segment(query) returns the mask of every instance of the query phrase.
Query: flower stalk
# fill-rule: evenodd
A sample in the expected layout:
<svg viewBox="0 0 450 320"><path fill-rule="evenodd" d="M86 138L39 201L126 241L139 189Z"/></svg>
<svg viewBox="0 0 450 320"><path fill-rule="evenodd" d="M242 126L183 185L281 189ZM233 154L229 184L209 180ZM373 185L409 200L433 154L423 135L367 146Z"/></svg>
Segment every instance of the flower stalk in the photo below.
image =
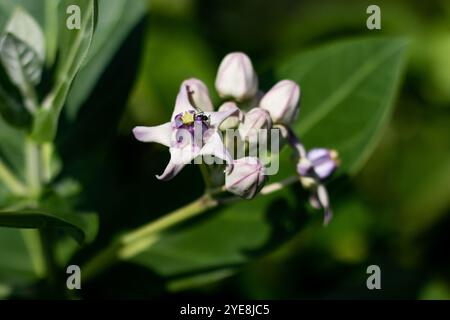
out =
<svg viewBox="0 0 450 320"><path fill-rule="evenodd" d="M203 213L220 205L229 204L242 200L237 196L233 196L226 199L219 200L211 195L216 196L226 191L224 186L213 190L210 194L206 194L194 201L164 216L141 227L123 235L86 263L82 268L84 281L89 281L106 269L124 259L129 259L137 255L150 247L157 242L162 234L170 229L183 223ZM293 176L280 182L265 186L259 194L266 195L279 191L283 188L299 181L297 176Z"/></svg>
<svg viewBox="0 0 450 320"><path fill-rule="evenodd" d="M161 233L202 213L217 206L219 202L207 194L194 201L166 215L137 229L126 234L114 241L111 245L101 252L91 260L82 268L84 280L89 280L107 267L114 264L123 258L129 258L138 254L155 242Z"/></svg>

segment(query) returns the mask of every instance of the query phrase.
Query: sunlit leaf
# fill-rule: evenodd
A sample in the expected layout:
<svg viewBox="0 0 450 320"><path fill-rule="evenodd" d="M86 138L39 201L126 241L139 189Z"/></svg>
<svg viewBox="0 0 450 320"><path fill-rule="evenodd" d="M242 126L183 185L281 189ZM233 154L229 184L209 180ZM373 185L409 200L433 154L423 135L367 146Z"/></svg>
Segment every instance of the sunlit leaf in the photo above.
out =
<svg viewBox="0 0 450 320"><path fill-rule="evenodd" d="M5 31L0 38L0 59L6 72L13 83L19 88L28 109L32 112L36 110L38 106L37 97L34 91L34 87L40 82L44 60L45 52L44 36L38 24L23 9L18 9L14 11Z"/></svg>
<svg viewBox="0 0 450 320"><path fill-rule="evenodd" d="M69 5L78 5L82 14L81 19L81 28L70 30L66 24L67 16L64 10L60 16L59 23L59 62L56 69L55 84L53 88L45 100L42 107L37 113L33 130L33 138L38 141L49 141L53 140L56 134L58 124L59 116L66 100L70 88L86 57L91 44L94 32L97 4L97 0L79 0L77 1L62 1L61 6L66 9Z"/></svg>

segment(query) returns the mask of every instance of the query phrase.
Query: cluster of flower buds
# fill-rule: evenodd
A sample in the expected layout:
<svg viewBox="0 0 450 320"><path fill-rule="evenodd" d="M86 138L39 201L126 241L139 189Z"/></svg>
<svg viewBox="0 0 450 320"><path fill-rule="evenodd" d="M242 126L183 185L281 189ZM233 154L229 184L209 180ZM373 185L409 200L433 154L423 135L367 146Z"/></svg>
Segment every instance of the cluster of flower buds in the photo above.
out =
<svg viewBox="0 0 450 320"><path fill-rule="evenodd" d="M282 80L265 93L259 89L258 77L250 59L246 54L239 52L228 54L221 63L216 78L215 85L219 96L227 100L218 110L228 110L231 106L240 108L238 112L224 122L221 128L223 130L232 128L237 129L239 138L244 142L258 141L259 144L267 145L267 140L262 141L262 139L268 139L268 135L261 135L262 128L267 132L277 126L289 126L296 118L299 110L300 88L295 82L288 80ZM267 179L262 178L266 172L261 160L255 156L245 157L245 151L243 155L237 155L237 159L233 162L231 170L227 171L225 177L225 187L230 192L247 199L254 197L261 188Z"/></svg>
<svg viewBox="0 0 450 320"><path fill-rule="evenodd" d="M157 142L169 147L171 158L163 174L157 177L163 180L171 179L188 163L200 156L211 156L225 161L225 187L227 191L246 199L251 199L261 190L267 179L267 170L259 155L235 155L227 144L227 131L232 129L247 147L251 141L257 140L261 144L259 132L275 128L281 132L281 138L287 141L297 152L298 158L297 171L302 185L312 191L311 204L316 208L322 208L325 213L325 224L332 218L328 195L323 183L334 171L338 164L337 151L323 149L313 149L307 152L290 127L299 114L299 105L301 93L298 84L290 80L283 80L277 83L266 93L259 89L258 77L249 57L243 53L235 52L227 55L220 64L215 83L216 90L224 101L216 113L207 88L203 82L197 79L189 79L182 82L171 121L157 127L136 127L133 132L138 140L148 142Z"/></svg>

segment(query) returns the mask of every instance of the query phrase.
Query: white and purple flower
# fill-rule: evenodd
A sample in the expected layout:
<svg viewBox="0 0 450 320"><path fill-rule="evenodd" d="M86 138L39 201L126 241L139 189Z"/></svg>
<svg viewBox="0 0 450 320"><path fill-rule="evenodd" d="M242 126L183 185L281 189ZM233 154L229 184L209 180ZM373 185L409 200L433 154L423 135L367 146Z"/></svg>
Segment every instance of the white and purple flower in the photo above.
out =
<svg viewBox="0 0 450 320"><path fill-rule="evenodd" d="M231 163L232 159L230 155L223 144L221 135L218 129L221 123L227 118L239 110L232 108L223 112L202 111L192 103L192 95L196 95L189 86L183 83L177 97L174 110L170 121L161 125L152 127L145 127L141 126L133 128L133 133L136 139L143 142L155 142L169 147L171 158L163 173L156 177L161 180L170 180L180 172L186 164L190 163L195 157L202 156L211 155L223 160L227 163Z"/></svg>
<svg viewBox="0 0 450 320"><path fill-rule="evenodd" d="M304 187L313 191L310 197L310 203L315 209L324 209L324 224L326 225L332 220L332 210L329 202L329 198L327 190L322 182L331 176L337 168L339 164L338 154L337 151L323 148L315 148L306 153L306 156L300 157L297 166L297 172L300 177L300 181Z"/></svg>
<svg viewBox="0 0 450 320"><path fill-rule="evenodd" d="M338 155L337 151L324 148L314 148L307 152L306 158L300 159L297 165L297 172L302 176L312 176L317 178L322 181L330 177L337 168L339 164Z"/></svg>

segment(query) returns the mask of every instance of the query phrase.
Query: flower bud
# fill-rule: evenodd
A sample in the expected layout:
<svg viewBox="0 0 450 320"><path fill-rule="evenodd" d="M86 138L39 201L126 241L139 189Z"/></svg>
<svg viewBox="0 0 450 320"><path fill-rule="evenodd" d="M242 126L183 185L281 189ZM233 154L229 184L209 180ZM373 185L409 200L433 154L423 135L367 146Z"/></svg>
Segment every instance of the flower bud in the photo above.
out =
<svg viewBox="0 0 450 320"><path fill-rule="evenodd" d="M270 89L262 99L259 106L269 112L274 123L278 123L288 125L292 123L297 117L299 110L300 88L296 83L290 80L282 80Z"/></svg>
<svg viewBox="0 0 450 320"><path fill-rule="evenodd" d="M266 110L259 108L254 108L245 114L243 121L239 127L239 131L240 135L243 140L250 140L258 137L258 129L265 129L269 130L272 126L272 121L270 115Z"/></svg>
<svg viewBox="0 0 450 320"><path fill-rule="evenodd" d="M258 85L258 79L253 67L252 63L249 57L243 53L237 52L228 54L222 61L219 68L215 84L220 97L225 98L232 98L240 102L253 97L257 93Z"/></svg>
<svg viewBox="0 0 450 320"><path fill-rule="evenodd" d="M192 101L195 105L193 106L196 107L203 111L213 111L213 105L211 101L208 89L206 85L202 81L195 78L191 78L186 80L181 84L181 88L189 87L189 91L191 96Z"/></svg>
<svg viewBox="0 0 450 320"><path fill-rule="evenodd" d="M234 161L230 172L227 172L225 178L225 186L227 191L246 199L252 199L260 190L263 186L266 179L265 172L265 168L258 158L252 157L246 157Z"/></svg>
<svg viewBox="0 0 450 320"><path fill-rule="evenodd" d="M338 154L335 150L331 150L323 148L317 148L309 151L307 154L306 158L301 158L297 165L297 170L298 174L302 177L316 177L320 179L320 180L324 180L330 176L336 169L339 164Z"/></svg>
<svg viewBox="0 0 450 320"><path fill-rule="evenodd" d="M218 112L222 112L227 111L234 109L238 109L236 113L230 116L222 122L220 126L220 130L224 131L228 129L233 129L237 128L244 117L244 115L237 106L236 103L232 102L226 102L220 106L218 110Z"/></svg>

